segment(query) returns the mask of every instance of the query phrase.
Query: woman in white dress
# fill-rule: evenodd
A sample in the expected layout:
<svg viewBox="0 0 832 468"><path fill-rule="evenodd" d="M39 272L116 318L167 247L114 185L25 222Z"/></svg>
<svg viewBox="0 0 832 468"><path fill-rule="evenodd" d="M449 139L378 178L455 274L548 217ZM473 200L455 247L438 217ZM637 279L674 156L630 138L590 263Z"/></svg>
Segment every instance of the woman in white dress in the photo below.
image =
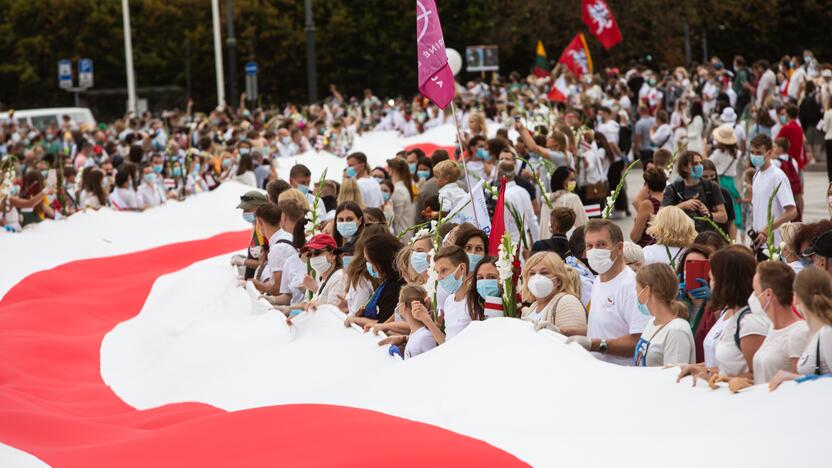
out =
<svg viewBox="0 0 832 468"><path fill-rule="evenodd" d="M705 145L703 137L704 127L704 122L702 105L700 101L695 101L691 104L689 124L687 125L686 150L690 151L694 151L700 154L705 154Z"/></svg>

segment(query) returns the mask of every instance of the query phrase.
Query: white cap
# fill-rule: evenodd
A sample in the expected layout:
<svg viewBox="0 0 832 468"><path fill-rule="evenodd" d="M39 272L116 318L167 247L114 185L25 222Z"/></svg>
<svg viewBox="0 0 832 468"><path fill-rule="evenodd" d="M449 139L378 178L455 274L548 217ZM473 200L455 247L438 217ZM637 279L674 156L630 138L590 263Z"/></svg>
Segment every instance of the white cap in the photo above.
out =
<svg viewBox="0 0 832 468"><path fill-rule="evenodd" d="M734 123L737 119L737 115L732 107L726 107L722 112L720 118L721 121L727 123Z"/></svg>

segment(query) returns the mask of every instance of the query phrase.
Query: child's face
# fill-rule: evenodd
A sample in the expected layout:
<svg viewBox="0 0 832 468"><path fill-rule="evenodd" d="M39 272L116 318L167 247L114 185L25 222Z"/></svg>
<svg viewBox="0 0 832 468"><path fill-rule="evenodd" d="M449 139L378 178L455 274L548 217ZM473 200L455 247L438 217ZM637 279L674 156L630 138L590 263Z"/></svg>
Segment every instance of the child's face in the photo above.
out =
<svg viewBox="0 0 832 468"><path fill-rule="evenodd" d="M785 152L780 146L775 144L773 147L773 153L776 157L777 156L784 154Z"/></svg>

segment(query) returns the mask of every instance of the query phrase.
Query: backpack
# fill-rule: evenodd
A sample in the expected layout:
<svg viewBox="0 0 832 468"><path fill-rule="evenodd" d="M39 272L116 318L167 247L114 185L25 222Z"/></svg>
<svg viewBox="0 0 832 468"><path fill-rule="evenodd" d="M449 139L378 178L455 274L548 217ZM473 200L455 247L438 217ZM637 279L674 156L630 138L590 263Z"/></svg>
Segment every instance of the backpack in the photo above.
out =
<svg viewBox="0 0 832 468"><path fill-rule="evenodd" d="M752 311L750 309L747 305L738 312L736 329L734 335L734 340L737 347L741 352L740 341L740 325L742 318Z"/></svg>

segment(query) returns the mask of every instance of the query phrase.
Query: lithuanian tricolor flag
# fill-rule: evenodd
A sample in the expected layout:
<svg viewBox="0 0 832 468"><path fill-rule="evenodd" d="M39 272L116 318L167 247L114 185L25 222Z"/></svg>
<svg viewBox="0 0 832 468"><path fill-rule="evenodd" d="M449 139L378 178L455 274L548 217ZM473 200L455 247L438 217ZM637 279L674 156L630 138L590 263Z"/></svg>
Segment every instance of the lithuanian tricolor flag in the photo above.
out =
<svg viewBox="0 0 832 468"><path fill-rule="evenodd" d="M550 67L547 58L546 52L541 40L538 40L536 48L535 65L533 71L534 75L541 78L550 76Z"/></svg>

